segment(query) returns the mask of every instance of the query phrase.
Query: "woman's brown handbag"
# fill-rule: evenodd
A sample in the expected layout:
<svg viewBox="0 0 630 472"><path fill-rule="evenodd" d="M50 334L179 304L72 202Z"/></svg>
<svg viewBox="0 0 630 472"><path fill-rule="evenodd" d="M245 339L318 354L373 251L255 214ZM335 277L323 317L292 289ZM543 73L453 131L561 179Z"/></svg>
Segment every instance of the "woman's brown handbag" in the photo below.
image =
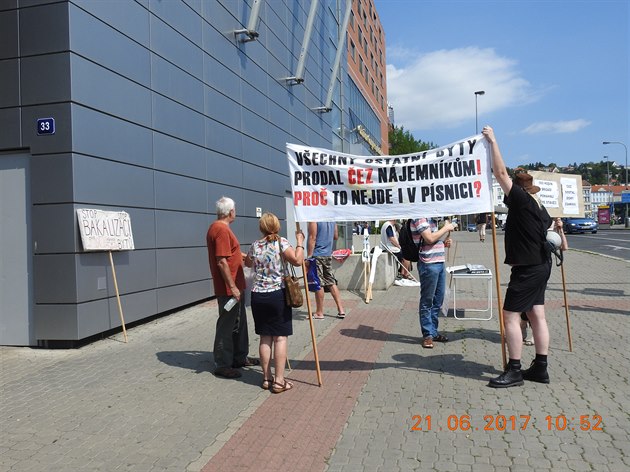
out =
<svg viewBox="0 0 630 472"><path fill-rule="evenodd" d="M299 280L296 275L293 266L289 264L290 272L288 269L284 259L284 255L282 251L280 251L280 256L282 263L284 275L283 274L283 279L285 287L285 301L287 306L294 308L300 308L303 304L303 295L300 287Z"/></svg>

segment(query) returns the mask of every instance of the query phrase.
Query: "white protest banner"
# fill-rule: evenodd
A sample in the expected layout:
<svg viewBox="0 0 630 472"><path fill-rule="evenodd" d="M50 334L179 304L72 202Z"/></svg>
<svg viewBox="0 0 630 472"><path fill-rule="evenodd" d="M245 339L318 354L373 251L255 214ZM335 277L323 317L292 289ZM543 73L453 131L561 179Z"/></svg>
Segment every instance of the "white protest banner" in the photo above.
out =
<svg viewBox="0 0 630 472"><path fill-rule="evenodd" d="M584 215L584 205L582 187L582 179L581 175L553 173L538 171L529 171L533 178L533 183L541 188L539 195L542 203L552 217L575 217Z"/></svg>
<svg viewBox="0 0 630 472"><path fill-rule="evenodd" d="M134 250L134 244L130 217L128 213L124 212L105 211L96 209L77 209L77 216L83 247L85 251L95 251L100 250L109 251L130 250Z"/></svg>
<svg viewBox="0 0 630 472"><path fill-rule="evenodd" d="M324 149L286 143L296 221L371 221L397 218L428 217L489 212L493 211L489 145L481 134L446 146L413 154L390 156L357 156Z"/></svg>

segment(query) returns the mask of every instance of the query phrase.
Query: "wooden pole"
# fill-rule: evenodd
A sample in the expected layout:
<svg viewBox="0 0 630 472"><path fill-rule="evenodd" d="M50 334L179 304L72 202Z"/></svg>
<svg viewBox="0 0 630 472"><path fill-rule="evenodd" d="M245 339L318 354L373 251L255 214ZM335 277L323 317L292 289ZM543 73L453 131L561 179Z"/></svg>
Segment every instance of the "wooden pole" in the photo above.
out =
<svg viewBox="0 0 630 472"><path fill-rule="evenodd" d="M499 267L498 262L497 238L495 214L493 211L491 215L493 242L494 261L495 271L495 281L497 293L497 301L500 325L501 347L502 352L503 368L505 369L507 366L506 345L505 341L504 322L502 307Z"/></svg>
<svg viewBox="0 0 630 472"><path fill-rule="evenodd" d="M561 266L561 270L563 289L564 299L565 313L568 339L570 352L572 352L572 345L571 328L568 304L567 294L566 283L564 267L564 262Z"/></svg>
<svg viewBox="0 0 630 472"><path fill-rule="evenodd" d="M303 259L302 266L303 280L304 284L305 296L307 306L308 314L308 318L310 327L314 356L317 377L318 381L318 385L321 387L323 385L320 367L316 342L316 338L315 333L309 294L308 285L306 266ZM301 230L299 222L296 222L296 231L300 232Z"/></svg>
<svg viewBox="0 0 630 472"><path fill-rule="evenodd" d="M121 304L119 292L116 275L115 268L111 251L107 251L109 252L109 256L112 272L113 279L120 317L125 343L129 342L128 341L126 330L124 317Z"/></svg>

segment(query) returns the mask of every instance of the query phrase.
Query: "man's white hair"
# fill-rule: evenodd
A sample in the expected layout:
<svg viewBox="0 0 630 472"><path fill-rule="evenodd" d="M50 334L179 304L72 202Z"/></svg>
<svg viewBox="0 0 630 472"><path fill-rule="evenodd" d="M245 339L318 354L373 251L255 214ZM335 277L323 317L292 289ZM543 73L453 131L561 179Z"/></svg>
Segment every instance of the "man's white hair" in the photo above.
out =
<svg viewBox="0 0 630 472"><path fill-rule="evenodd" d="M230 212L235 209L235 201L228 197L221 197L216 203L216 212L218 217L224 217L229 216Z"/></svg>

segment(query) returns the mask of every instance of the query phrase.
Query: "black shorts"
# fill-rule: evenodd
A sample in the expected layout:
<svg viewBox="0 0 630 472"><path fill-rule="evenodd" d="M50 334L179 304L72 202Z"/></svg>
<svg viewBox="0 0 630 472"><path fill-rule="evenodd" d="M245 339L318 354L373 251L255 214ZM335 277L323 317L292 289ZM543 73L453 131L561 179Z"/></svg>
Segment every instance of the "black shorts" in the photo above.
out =
<svg viewBox="0 0 630 472"><path fill-rule="evenodd" d="M251 299L251 307L255 328L255 333L259 335L282 336L289 336L293 334L292 327L292 309L286 305L285 300L284 289L280 289L272 292L252 292Z"/></svg>
<svg viewBox="0 0 630 472"><path fill-rule="evenodd" d="M534 305L544 305L547 284L551 271L551 264L546 262L538 265L516 266L512 267L510 279L505 298L503 309L507 311L516 312L520 313L530 311Z"/></svg>

